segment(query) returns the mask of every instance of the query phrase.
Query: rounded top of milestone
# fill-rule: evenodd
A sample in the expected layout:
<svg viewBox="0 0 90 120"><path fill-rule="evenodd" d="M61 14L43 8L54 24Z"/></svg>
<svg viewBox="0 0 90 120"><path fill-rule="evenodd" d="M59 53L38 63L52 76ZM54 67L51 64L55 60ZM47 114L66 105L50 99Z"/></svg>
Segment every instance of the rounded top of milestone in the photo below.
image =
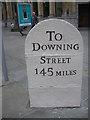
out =
<svg viewBox="0 0 90 120"><path fill-rule="evenodd" d="M43 55L41 54L45 55L48 54L51 55L49 54L53 55L52 54L56 55L60 54L58 55L65 54L78 54L82 53L83 49L83 41L80 33L73 25L68 22L64 20L58 19L47 19L49 20L45 20L38 23L35 27L31 29L27 36L25 43L25 54L28 55Z"/></svg>

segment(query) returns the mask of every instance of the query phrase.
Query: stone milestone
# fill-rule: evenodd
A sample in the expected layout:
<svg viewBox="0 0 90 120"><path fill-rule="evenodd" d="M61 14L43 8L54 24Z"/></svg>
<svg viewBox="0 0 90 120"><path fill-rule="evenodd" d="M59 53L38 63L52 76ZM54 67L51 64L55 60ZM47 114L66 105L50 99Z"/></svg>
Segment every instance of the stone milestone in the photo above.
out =
<svg viewBox="0 0 90 120"><path fill-rule="evenodd" d="M28 87L30 99L30 106L33 107L76 107L80 106L81 92L82 81L83 59L83 41L79 31L72 25L69 23L63 20L57 19L49 19L43 21L39 23L32 29L30 31L26 39L25 46L25 50L27 69L28 83Z"/></svg>

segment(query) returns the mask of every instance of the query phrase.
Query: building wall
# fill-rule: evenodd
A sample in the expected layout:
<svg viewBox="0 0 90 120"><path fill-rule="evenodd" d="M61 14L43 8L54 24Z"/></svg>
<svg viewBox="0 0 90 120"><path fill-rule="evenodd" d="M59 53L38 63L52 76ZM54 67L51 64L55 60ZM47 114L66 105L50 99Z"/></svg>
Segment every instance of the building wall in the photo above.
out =
<svg viewBox="0 0 90 120"><path fill-rule="evenodd" d="M42 16L43 17L54 16L60 17L61 16L67 16L67 10L69 10L69 16L75 15L76 13L76 3L71 2L73 3L67 2L57 2L59 3L55 2L49 2L49 6L46 2L38 2L36 3L32 2L32 0L31 1L31 5L32 11L36 11L37 15L41 17ZM9 19L13 19L14 17L14 13L15 12L14 8L15 10L14 6L14 2L10 3L12 2L8 2L6 3L7 15L8 20ZM5 3L3 3L3 18L5 18L5 10L6 12L5 7ZM48 16L47 15L45 12L48 12L46 11L45 10L45 6L47 10L48 9L49 9ZM46 14L46 16L44 15Z"/></svg>
<svg viewBox="0 0 90 120"><path fill-rule="evenodd" d="M59 16L57 17L62 16L67 16L67 10L69 10L69 16L75 16L76 14L76 2L49 2L49 16ZM41 14L39 13L43 10L39 8L43 7L43 2L39 2L38 5L38 15L42 16L40 15L44 16L43 15L43 13ZM44 12L46 11L42 11ZM45 4L45 3L44 2L44 4Z"/></svg>
<svg viewBox="0 0 90 120"><path fill-rule="evenodd" d="M3 2L2 5L2 12L3 20L7 19L8 20L15 18L14 17L15 10L14 9L14 2L5 2L7 3Z"/></svg>
<svg viewBox="0 0 90 120"><path fill-rule="evenodd" d="M60 17L62 19L68 20L67 21L72 23L73 25L75 22L75 26L78 26L76 25L77 23L76 19L77 11L77 6L76 2L50 2L53 0L48 0L50 1L49 3L45 2L39 2L39 0L36 1L38 2L34 3L33 0L31 0L31 11L35 11L36 14L39 18L50 17L48 18L53 17ZM7 12L7 19L10 20L14 19L16 9L15 11L15 4L14 2L10 3L12 2L7 2L6 5L6 9L5 7L5 3L3 3L3 20L6 19L6 10ZM30 0L27 1L30 2Z"/></svg>
<svg viewBox="0 0 90 120"><path fill-rule="evenodd" d="M84 27L86 26L87 28L88 24L88 13L89 15L87 8L88 8L88 4L87 7L83 7L85 6L83 4L79 5L78 3L74 2L52 2L52 0L48 0L50 1L49 3L45 2L41 2L41 0L40 1L39 3L39 0L37 0L36 4L35 2L32 1L34 0L26 0L29 2L31 1L31 11L35 11L37 16L40 18L49 17L49 18L52 17L61 17L59 18L64 19L68 21L69 22L70 22L76 26ZM8 19L6 20L10 20L14 19L16 9L15 11L15 3L13 2L3 2L2 5L2 19L4 20ZM79 22L78 20L79 17Z"/></svg>

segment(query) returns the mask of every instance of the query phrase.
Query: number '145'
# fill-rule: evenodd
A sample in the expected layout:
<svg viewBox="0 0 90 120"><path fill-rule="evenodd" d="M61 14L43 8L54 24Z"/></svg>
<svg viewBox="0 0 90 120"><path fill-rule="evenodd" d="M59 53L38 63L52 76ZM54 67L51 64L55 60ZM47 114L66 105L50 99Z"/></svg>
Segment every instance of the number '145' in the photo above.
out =
<svg viewBox="0 0 90 120"><path fill-rule="evenodd" d="M49 76L53 76L53 68L48 68L47 70L44 68L43 67L40 71L37 67L35 70L35 74L39 75L37 74L39 74L43 76L48 75Z"/></svg>

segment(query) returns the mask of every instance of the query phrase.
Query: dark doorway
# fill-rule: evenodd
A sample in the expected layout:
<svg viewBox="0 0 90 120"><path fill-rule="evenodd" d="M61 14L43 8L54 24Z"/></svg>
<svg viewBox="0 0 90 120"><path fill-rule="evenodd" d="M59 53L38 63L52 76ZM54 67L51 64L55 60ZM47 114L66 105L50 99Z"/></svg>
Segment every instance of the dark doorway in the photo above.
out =
<svg viewBox="0 0 90 120"><path fill-rule="evenodd" d="M26 19L27 19L27 11L23 11L23 18Z"/></svg>
<svg viewBox="0 0 90 120"><path fill-rule="evenodd" d="M60 17L62 16L62 2L55 2L55 16Z"/></svg>
<svg viewBox="0 0 90 120"><path fill-rule="evenodd" d="M87 4L79 4L78 7L78 17L79 15L78 22L78 26L81 27L88 27L88 26L89 22L88 24L89 20L88 22L89 16L89 12L88 7L89 9L89 4L85 3Z"/></svg>
<svg viewBox="0 0 90 120"><path fill-rule="evenodd" d="M48 17L49 15L49 2L44 2L43 5L43 17Z"/></svg>
<svg viewBox="0 0 90 120"><path fill-rule="evenodd" d="M33 10L38 17L38 4L37 6L38 3L37 2L33 2Z"/></svg>

